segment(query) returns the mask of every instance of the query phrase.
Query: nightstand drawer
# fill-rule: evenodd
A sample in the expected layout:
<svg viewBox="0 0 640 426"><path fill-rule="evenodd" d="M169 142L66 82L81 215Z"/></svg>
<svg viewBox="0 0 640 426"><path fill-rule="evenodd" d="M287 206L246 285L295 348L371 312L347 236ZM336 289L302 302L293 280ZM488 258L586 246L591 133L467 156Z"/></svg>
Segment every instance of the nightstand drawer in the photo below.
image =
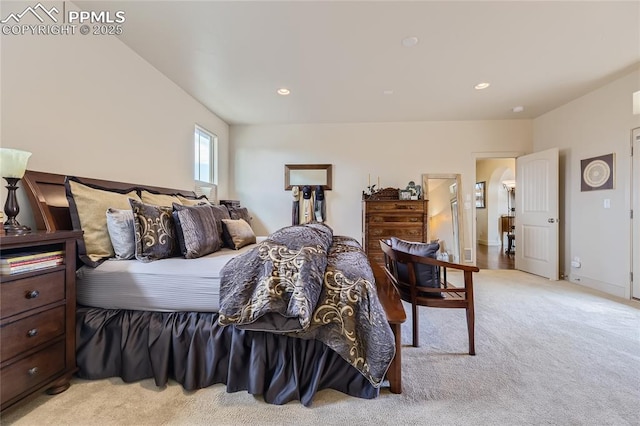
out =
<svg viewBox="0 0 640 426"><path fill-rule="evenodd" d="M6 361L20 353L46 342L58 336L62 335L65 331L65 311L64 306L60 306L6 325L0 331L3 343L0 349L0 356L2 361Z"/></svg>
<svg viewBox="0 0 640 426"><path fill-rule="evenodd" d="M51 273L47 273L27 278L9 282L2 283L0 286L1 307L2 317L6 318L15 314L42 306L61 300L65 298L65 271L58 271Z"/></svg>
<svg viewBox="0 0 640 426"><path fill-rule="evenodd" d="M63 371L65 366L65 349L64 340L57 343L13 364L2 369L0 373L0 392L2 401L7 401L25 391L36 388L44 383L55 374Z"/></svg>

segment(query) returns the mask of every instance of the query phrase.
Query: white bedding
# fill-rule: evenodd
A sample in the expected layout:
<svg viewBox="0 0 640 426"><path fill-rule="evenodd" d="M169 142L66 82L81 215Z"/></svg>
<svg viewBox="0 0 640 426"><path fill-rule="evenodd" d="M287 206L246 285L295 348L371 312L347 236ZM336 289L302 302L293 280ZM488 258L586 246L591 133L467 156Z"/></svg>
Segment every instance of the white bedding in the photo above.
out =
<svg viewBox="0 0 640 426"><path fill-rule="evenodd" d="M178 312L182 311L205 312L217 312L219 308L219 286L221 269L231 258L251 249L256 245L252 244L239 250L223 249L209 255L195 259L186 259L179 257L164 259L146 263L135 260L119 260L109 259L96 268L84 266L77 271L77 301L79 305L109 309L121 309L147 311ZM267 237L257 237L258 243Z"/></svg>

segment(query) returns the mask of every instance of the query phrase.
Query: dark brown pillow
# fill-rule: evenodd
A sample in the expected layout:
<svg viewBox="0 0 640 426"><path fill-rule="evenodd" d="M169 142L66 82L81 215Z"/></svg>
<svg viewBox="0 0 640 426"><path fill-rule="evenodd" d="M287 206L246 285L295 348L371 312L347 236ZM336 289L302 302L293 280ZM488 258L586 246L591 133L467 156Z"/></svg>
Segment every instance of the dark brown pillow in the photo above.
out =
<svg viewBox="0 0 640 426"><path fill-rule="evenodd" d="M176 235L175 225L172 214L172 207L150 205L130 199L130 202L134 216L134 224L136 244L135 253L136 259L146 262L175 256L179 255L179 246L177 242Z"/></svg>
<svg viewBox="0 0 640 426"><path fill-rule="evenodd" d="M173 216L175 221L177 238L182 255L188 259L201 257L214 252L220 249L222 245L221 241L222 237L217 230L218 221L216 219L211 205L187 206L174 204Z"/></svg>
<svg viewBox="0 0 640 426"><path fill-rule="evenodd" d="M251 221L252 219L246 207L228 207L229 213L231 219L244 219L247 223L251 225Z"/></svg>
<svg viewBox="0 0 640 426"><path fill-rule="evenodd" d="M226 206L222 205L212 205L213 211L215 217L217 222L217 226L218 234L222 239L223 235L223 230L222 219L231 219L229 212ZM226 242L225 243L224 238L222 242L224 246Z"/></svg>

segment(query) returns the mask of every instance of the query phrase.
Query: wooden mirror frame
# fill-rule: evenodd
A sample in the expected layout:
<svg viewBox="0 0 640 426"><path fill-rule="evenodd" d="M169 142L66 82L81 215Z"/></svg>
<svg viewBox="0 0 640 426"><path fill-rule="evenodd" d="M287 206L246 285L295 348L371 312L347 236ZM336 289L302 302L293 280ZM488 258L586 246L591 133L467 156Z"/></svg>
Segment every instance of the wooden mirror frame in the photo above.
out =
<svg viewBox="0 0 640 426"><path fill-rule="evenodd" d="M321 185L324 190L332 190L332 164L285 164L284 175L285 173L285 190L292 190L293 186L298 186L300 187L306 185L316 186L319 184L291 184L290 173L293 170L306 170L315 171L324 170L326 174L325 184Z"/></svg>

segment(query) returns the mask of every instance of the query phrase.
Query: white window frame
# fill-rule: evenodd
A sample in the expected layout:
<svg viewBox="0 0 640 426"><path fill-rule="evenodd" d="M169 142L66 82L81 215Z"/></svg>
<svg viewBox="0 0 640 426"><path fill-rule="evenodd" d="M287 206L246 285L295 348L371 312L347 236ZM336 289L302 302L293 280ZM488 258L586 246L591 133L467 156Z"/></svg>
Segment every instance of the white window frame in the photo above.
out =
<svg viewBox="0 0 640 426"><path fill-rule="evenodd" d="M194 132L194 180L216 184L218 180L218 136L203 127L196 124ZM200 166L203 162L200 156L201 152L198 146L202 141L203 138L209 140L209 156L208 160L209 166L209 171L208 175L200 175L201 168Z"/></svg>

